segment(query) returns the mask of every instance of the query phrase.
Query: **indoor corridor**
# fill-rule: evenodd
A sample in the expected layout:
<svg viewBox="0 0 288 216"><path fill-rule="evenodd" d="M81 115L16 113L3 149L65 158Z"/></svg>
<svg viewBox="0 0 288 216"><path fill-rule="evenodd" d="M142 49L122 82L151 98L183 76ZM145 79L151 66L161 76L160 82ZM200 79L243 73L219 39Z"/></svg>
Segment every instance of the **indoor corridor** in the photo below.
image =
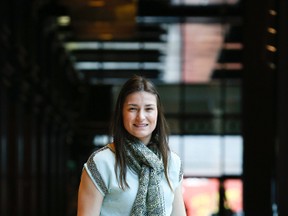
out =
<svg viewBox="0 0 288 216"><path fill-rule="evenodd" d="M260 2L244 0L23 0L3 0L0 7L0 216L76 216L78 188L83 165L91 153L110 142L110 122L121 85L134 74L145 76L155 83L160 93L171 132L169 145L181 158L184 170L183 193L188 216L288 216L288 156L288 40L288 2L284 0L264 0Z"/></svg>

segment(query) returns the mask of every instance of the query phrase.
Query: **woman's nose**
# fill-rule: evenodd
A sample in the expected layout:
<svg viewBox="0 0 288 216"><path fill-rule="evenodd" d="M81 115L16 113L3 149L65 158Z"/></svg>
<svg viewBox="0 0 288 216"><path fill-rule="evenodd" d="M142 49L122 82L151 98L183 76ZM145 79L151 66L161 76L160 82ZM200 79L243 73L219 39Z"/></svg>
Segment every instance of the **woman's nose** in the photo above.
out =
<svg viewBox="0 0 288 216"><path fill-rule="evenodd" d="M137 117L139 120L143 120L145 118L145 114L143 110L139 110L138 113Z"/></svg>

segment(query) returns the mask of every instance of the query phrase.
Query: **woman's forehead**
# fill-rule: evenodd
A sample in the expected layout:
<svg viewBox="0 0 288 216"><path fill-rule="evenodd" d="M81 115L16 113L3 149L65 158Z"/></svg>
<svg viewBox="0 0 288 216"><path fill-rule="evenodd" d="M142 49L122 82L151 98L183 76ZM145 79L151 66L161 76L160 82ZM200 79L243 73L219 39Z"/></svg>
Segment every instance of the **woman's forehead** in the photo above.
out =
<svg viewBox="0 0 288 216"><path fill-rule="evenodd" d="M137 91L139 92L134 92L126 96L125 103L134 103L138 104L141 103L155 105L157 104L157 100L156 95L145 91Z"/></svg>

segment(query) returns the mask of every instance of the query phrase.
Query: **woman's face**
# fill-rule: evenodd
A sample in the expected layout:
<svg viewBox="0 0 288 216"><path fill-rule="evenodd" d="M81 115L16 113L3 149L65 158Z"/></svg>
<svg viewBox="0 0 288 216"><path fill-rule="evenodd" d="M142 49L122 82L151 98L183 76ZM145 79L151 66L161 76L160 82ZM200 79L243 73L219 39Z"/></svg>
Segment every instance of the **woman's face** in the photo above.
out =
<svg viewBox="0 0 288 216"><path fill-rule="evenodd" d="M151 135L155 128L156 128L158 112L157 107L157 100L155 95L144 91L135 92L128 95L125 100L123 106L123 123L126 130L132 135L140 140L147 145L151 139Z"/></svg>

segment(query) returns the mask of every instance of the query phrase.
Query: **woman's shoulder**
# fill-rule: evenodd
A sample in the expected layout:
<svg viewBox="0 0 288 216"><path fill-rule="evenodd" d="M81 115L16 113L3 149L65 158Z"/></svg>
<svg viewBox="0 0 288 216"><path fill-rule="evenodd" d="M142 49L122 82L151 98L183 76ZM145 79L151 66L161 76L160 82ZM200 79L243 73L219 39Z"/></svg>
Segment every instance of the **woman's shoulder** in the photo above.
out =
<svg viewBox="0 0 288 216"><path fill-rule="evenodd" d="M178 170L182 168L182 163L181 159L179 155L173 151L170 151L169 164L170 169L174 169Z"/></svg>
<svg viewBox="0 0 288 216"><path fill-rule="evenodd" d="M175 152L171 150L170 153L170 161L171 159L173 163L177 163L181 164L181 159L179 155Z"/></svg>
<svg viewBox="0 0 288 216"><path fill-rule="evenodd" d="M88 163L99 163L107 161L111 162L112 159L113 161L115 157L114 153L109 146L109 144L102 147L97 149L98 150L94 150L88 158L87 164Z"/></svg>
<svg viewBox="0 0 288 216"><path fill-rule="evenodd" d="M84 165L84 167L86 170L89 176L93 182L99 190L104 196L108 191L108 186L109 179L114 172L115 156L113 152L109 147L108 145L94 151L89 157L87 161Z"/></svg>
<svg viewBox="0 0 288 216"><path fill-rule="evenodd" d="M172 172L173 174L173 172L177 173L177 177L178 176L176 181L179 182L180 182L183 177L183 167L182 162L180 157L176 152L172 151L170 153L169 168L170 172Z"/></svg>

